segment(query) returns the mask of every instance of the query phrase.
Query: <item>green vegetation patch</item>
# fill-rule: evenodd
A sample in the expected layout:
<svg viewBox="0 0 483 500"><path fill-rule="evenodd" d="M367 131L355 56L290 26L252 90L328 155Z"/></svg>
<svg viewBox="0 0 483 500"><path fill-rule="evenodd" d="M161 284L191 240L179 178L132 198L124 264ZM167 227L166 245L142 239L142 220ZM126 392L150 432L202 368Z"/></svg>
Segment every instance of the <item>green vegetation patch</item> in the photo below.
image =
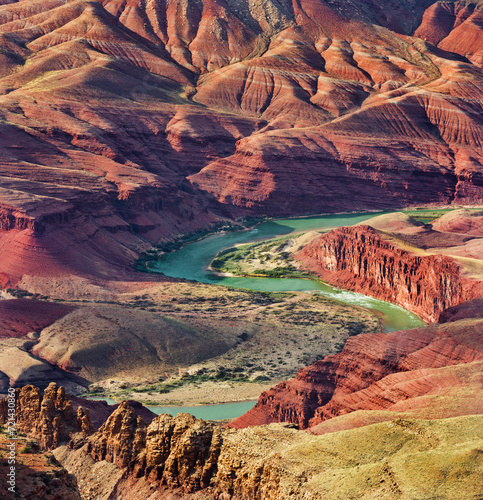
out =
<svg viewBox="0 0 483 500"><path fill-rule="evenodd" d="M304 278L310 276L297 268L292 254L289 250L294 241L289 236L284 237L241 245L236 247L229 248L219 252L211 264L212 269L218 272L222 272L229 273L241 276L259 276L277 278L291 277L292 278Z"/></svg>
<svg viewBox="0 0 483 500"><path fill-rule="evenodd" d="M404 211L402 212L420 222L427 223L431 222L441 217L446 214L455 210L456 209L433 209L435 210L421 209L422 210L415 209L417 210Z"/></svg>

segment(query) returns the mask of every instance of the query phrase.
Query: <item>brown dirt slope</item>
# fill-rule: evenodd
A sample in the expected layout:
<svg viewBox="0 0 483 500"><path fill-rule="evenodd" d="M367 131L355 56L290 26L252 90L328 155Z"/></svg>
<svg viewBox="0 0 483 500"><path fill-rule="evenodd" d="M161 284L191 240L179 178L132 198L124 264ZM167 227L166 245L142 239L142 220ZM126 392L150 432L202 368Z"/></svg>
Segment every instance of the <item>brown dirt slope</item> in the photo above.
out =
<svg viewBox="0 0 483 500"><path fill-rule="evenodd" d="M25 299L14 299L12 300L0 300L0 338L15 337L21 337L31 332L37 332L48 326L73 310L73 307L69 306L41 301Z"/></svg>

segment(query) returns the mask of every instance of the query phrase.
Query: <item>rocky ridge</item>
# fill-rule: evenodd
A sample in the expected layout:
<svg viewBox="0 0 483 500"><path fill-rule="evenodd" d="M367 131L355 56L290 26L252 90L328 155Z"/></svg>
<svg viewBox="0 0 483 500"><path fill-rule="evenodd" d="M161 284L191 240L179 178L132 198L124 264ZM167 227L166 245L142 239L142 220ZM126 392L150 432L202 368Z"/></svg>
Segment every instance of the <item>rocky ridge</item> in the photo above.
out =
<svg viewBox="0 0 483 500"><path fill-rule="evenodd" d="M397 492L399 499L408 500L416 491L422 499L426 490L437 488L442 498L453 499L456 491L476 492L476 479L481 472L482 465L475 451L481 442L481 417L475 415L444 420L420 420L413 418L398 418L366 427L316 436L297 430L294 425L278 424L239 430L223 428L185 414L174 417L159 414L148 426L127 403L123 402L97 431L91 434L72 432L70 441L54 450L55 457L70 473L76 475L80 497L87 500L129 497L134 500L149 498L153 500L185 498L221 500L236 499L331 499L369 494L385 498ZM405 475L403 471L411 470L416 456L428 463L427 475L415 477ZM438 476L447 466L459 473L445 482L444 488L440 487ZM50 395L58 399L66 398L61 389L52 387ZM31 391L23 396L32 395L32 402L37 400L36 391ZM399 442L398 453L394 453L393 441ZM346 474L358 478L355 482L347 481Z"/></svg>
<svg viewBox="0 0 483 500"><path fill-rule="evenodd" d="M481 168L481 7L479 2L457 1L430 6L431 2L386 2L264 1L149 2L145 3L76 0L42 2L28 0L0 4L1 73L0 78L0 250L2 285L29 289L46 287L48 280L74 274L100 282L114 275L124 279L136 279L129 270L136 257L155 243L213 224L221 219L256 214L294 214L386 208L428 203L480 203L483 199Z"/></svg>
<svg viewBox="0 0 483 500"><path fill-rule="evenodd" d="M482 411L481 398L476 397L475 404L471 403L472 399L462 399L458 407L436 402L439 394L443 398L446 393L468 389L470 398L481 393L482 388L479 376L481 372L483 323L481 319L465 318L443 324L385 334L363 334L348 339L341 353L331 356L299 371L294 379L282 383L262 394L254 408L228 425L238 428L275 422L291 422L304 429L311 428L327 420L361 410L385 410L382 420L391 419L391 413L410 410L425 411L433 405L435 415L451 416L457 414L478 413ZM465 381L462 385L454 381L459 378Z"/></svg>
<svg viewBox="0 0 483 500"><path fill-rule="evenodd" d="M186 414L153 416L145 413L147 420L126 401L106 413L103 403L86 401L66 395L63 389L52 383L42 396L38 388L28 386L16 391L17 426L20 431L37 440L42 448L51 449L64 468L76 476L81 497L87 499L117 497L164 499L172 498L219 499L334 498L350 495L376 494L383 498L396 494L402 499L411 499L416 487L422 499L428 486L439 488L442 498L452 499L457 489L470 493L474 490L480 465L473 452L481 440L481 399L474 396L481 393L482 339L481 298L449 309L443 316L448 322L407 331L384 334L364 334L351 337L340 354L330 356L300 371L295 379L283 383L263 394L254 409L224 428ZM415 455L429 463L429 476L414 478L402 474ZM457 468L460 459L466 472L446 482L444 489L436 479L445 467ZM405 443L408 451L401 462L391 445L395 442ZM7 415L6 399L0 402L0 420L5 422ZM364 479L347 482L345 473ZM362 473L368 466L375 483ZM92 420L102 423L96 432ZM334 474L338 477L336 488L333 484Z"/></svg>
<svg viewBox="0 0 483 500"><path fill-rule="evenodd" d="M294 256L303 267L320 276L332 284L401 305L428 321L437 321L441 313L448 308L481 296L483 277L465 269L466 258L471 257L471 265L480 267L483 260L483 241L479 236L483 220L478 212L467 212L463 210L447 214L436 221L433 226L419 224L410 218L391 214L370 219L363 225L335 229L314 239Z"/></svg>
<svg viewBox="0 0 483 500"><path fill-rule="evenodd" d="M477 284L461 277L461 268L455 260L449 257L438 255L416 255L386 241L371 226L341 227L318 238L305 247L296 257L303 262L305 266L333 284L398 304L414 312L427 321L437 321L441 312L447 308L469 300L478 296Z"/></svg>

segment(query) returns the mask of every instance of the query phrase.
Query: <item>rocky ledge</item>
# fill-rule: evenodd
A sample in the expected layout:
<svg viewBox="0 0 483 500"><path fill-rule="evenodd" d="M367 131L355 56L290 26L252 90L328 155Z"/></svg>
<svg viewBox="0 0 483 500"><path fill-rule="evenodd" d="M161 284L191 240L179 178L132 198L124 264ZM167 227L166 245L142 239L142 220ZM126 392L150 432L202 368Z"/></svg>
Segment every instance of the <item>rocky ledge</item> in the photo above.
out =
<svg viewBox="0 0 483 500"><path fill-rule="evenodd" d="M466 267L483 262L483 239L478 235L483 227L483 219L478 212L457 211L441 217L434 226L443 229L439 232L429 225L419 224L409 218L391 214L370 219L366 225L337 228L314 239L294 256L302 266L334 285L398 304L415 313L427 321L437 321L443 310L481 296L483 289L483 276L468 272ZM458 221L462 223L464 228L472 227L472 231L466 235L460 228Z"/></svg>

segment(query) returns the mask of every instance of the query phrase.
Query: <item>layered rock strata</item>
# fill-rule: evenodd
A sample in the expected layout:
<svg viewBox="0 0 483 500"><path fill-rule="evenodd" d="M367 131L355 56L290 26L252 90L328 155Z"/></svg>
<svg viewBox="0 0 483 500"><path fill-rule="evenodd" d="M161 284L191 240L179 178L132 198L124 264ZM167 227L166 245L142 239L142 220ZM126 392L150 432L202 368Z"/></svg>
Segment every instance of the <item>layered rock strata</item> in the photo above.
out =
<svg viewBox="0 0 483 500"><path fill-rule="evenodd" d="M432 255L420 251L419 247L410 247L409 251L402 248L404 241L394 243L387 240L387 235L369 226L341 227L317 238L303 248L295 257L307 268L332 284L401 305L428 321L437 321L442 311L450 307L475 298L481 294L481 283L463 276L461 265L454 258L443 255Z"/></svg>
<svg viewBox="0 0 483 500"><path fill-rule="evenodd" d="M289 425L277 424L240 430L221 428L183 414L176 416L160 415L146 428L140 420L136 419L128 405L122 404L98 433L88 438L88 443L77 449L75 444L56 450L56 456L68 469L84 479L80 481L80 489L86 499L107 498L111 495L126 496L136 500L144 498L160 499L253 500L344 498L359 497L368 494L389 498L396 491L401 499L409 500L416 490L420 496L428 485L439 488L442 498L449 499L459 487L470 493L477 490L477 478L482 464L472 451L481 438L481 430L477 427L482 417L471 416L445 420L426 421L402 418L361 429L317 436L302 432ZM446 481L443 488L438 475L457 455L464 464L466 473ZM429 477L406 477L403 472L416 455L418 460L427 460ZM394 453L394 438L406 450ZM98 481L89 470L95 470L106 482L102 485ZM358 478L354 483L347 479L346 474ZM443 462L431 460L440 456L447 457ZM403 464L397 462L401 453L404 457ZM464 437L459 437L462 426L465 430ZM452 466L460 469L458 459Z"/></svg>
<svg viewBox="0 0 483 500"><path fill-rule="evenodd" d="M2 286L34 287L33 281L73 274L98 281L114 276L135 280L129 270L138 255L160 241L201 228L227 217L257 214L295 214L387 208L426 203L481 203L483 199L481 144L482 129L481 8L478 2L404 2L291 0L261 2L204 0L197 3L152 1L145 3L75 0L42 2L27 0L0 4L0 257Z"/></svg>
<svg viewBox="0 0 483 500"><path fill-rule="evenodd" d="M437 488L444 500L453 498L457 490L475 493L483 465L475 452L481 440L481 401L474 394L481 394L481 370L483 359L481 348L482 320L471 318L471 308L461 307L459 320L406 332L352 337L341 354L329 357L301 371L296 379L285 384L272 399L290 408L289 412L272 412L271 417L284 418L289 413L301 427L308 421L310 433L297 430L298 424L275 424L245 429L224 428L186 414L157 416L148 425L126 401L120 404L97 431L73 418L73 406L63 390L54 385L49 387L44 398L52 403L54 412L41 411L50 403L39 406L40 396L38 389L26 386L17 396L17 419L19 430L38 438L42 447L49 448L69 438L68 444L54 449L55 456L69 472L76 474L80 495L87 500L117 497L160 499L222 500L309 499L362 497L369 494L384 498L397 493L401 499L408 500L416 493L424 499L424 492ZM415 457L427 465L427 475L415 477L405 474L416 466ZM307 409L323 393L333 395L327 404L308 414ZM441 483L441 473L448 467L461 472ZM48 419L55 424L54 432L45 432ZM263 409L259 402L253 415L258 416ZM2 402L0 415L6 413ZM360 430L355 427L373 424Z"/></svg>
<svg viewBox="0 0 483 500"><path fill-rule="evenodd" d="M390 410L383 419L390 419L390 412L397 412L399 402L409 400L406 409L410 409L412 403L417 406L423 397L437 396L441 389L442 393L456 387L455 377L467 381L473 377L471 385L473 397L476 391L476 406L469 399L457 409L453 408L442 413L449 416L453 413L478 413L482 411L480 394L483 389L479 377L483 355L483 321L479 319L461 319L450 323L385 334L362 334L348 339L341 353L327 357L311 366L300 370L294 379L282 383L262 394L254 408L228 425L238 428L275 422L291 422L305 429L316 425L326 420L360 410ZM459 375L448 367L464 366Z"/></svg>
<svg viewBox="0 0 483 500"><path fill-rule="evenodd" d="M115 464L121 468L129 467L137 477L145 477L151 481L175 489L182 487L184 491L190 492L206 488L215 472L222 444L220 427L195 418L188 414L180 414L175 418L168 415L159 415L147 427L142 418L137 416L127 403L123 402L88 443L87 450L95 461L106 460Z"/></svg>

